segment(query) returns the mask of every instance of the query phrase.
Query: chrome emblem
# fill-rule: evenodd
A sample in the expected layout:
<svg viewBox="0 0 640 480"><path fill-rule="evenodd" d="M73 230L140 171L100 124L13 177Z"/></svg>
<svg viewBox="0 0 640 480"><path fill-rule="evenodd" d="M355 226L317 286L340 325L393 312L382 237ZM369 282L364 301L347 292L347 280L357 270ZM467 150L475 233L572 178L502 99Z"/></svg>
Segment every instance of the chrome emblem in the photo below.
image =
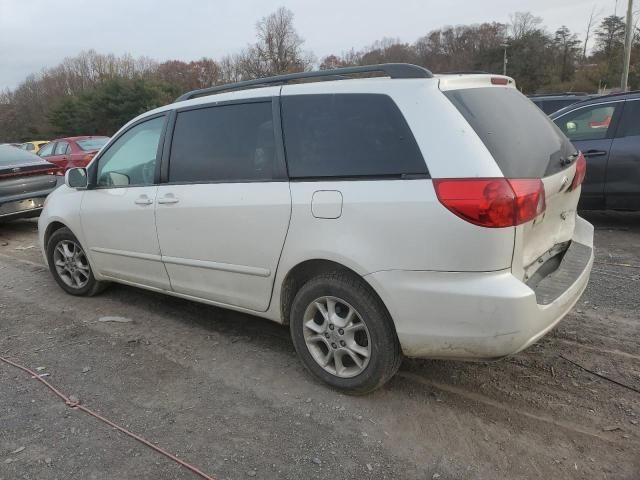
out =
<svg viewBox="0 0 640 480"><path fill-rule="evenodd" d="M14 167L13 169L12 167L12 172L14 172L15 173L20 171L20 168L18 167Z"/></svg>
<svg viewBox="0 0 640 480"><path fill-rule="evenodd" d="M559 191L560 193L566 187L569 181L568 177L566 176L564 176L562 180L561 185Z"/></svg>

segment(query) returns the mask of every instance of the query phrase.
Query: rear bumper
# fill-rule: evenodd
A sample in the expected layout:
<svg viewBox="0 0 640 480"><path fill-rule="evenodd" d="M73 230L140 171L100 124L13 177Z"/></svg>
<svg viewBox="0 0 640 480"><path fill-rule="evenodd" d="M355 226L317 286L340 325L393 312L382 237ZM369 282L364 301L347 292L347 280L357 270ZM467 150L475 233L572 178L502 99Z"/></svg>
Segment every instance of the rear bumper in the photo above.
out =
<svg viewBox="0 0 640 480"><path fill-rule="evenodd" d="M393 319L404 354L410 357L467 359L474 360L499 358L525 349L552 329L566 315L579 299L587 285L593 262L593 226L578 217L572 243L580 255L565 255L558 269L533 290L507 270L492 272L387 271L371 274L365 277L381 296Z"/></svg>
<svg viewBox="0 0 640 480"><path fill-rule="evenodd" d="M64 183L64 177L59 176L55 187L49 189L29 192L7 196L0 197L0 221L12 220L19 218L28 218L38 216L42 210L45 198L60 185Z"/></svg>

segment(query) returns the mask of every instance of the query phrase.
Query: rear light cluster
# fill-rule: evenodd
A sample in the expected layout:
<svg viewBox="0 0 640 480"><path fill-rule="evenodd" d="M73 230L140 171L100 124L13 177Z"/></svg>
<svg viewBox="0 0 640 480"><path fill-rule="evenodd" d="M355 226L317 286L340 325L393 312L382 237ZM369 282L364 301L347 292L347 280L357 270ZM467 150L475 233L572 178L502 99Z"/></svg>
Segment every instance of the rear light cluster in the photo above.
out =
<svg viewBox="0 0 640 480"><path fill-rule="evenodd" d="M586 174L586 160L582 152L580 152L576 162L576 170L570 189L572 191L579 187L583 182L585 178Z"/></svg>
<svg viewBox="0 0 640 480"><path fill-rule="evenodd" d="M532 221L546 209L544 185L540 179L471 178L467 179L434 179L433 182L438 199L449 210L466 221L481 226L491 228L511 227Z"/></svg>
<svg viewBox="0 0 640 480"><path fill-rule="evenodd" d="M24 177L26 176L49 175L53 175L64 176L64 169L57 167L50 168L38 170L32 170L22 171L0 174L0 178Z"/></svg>

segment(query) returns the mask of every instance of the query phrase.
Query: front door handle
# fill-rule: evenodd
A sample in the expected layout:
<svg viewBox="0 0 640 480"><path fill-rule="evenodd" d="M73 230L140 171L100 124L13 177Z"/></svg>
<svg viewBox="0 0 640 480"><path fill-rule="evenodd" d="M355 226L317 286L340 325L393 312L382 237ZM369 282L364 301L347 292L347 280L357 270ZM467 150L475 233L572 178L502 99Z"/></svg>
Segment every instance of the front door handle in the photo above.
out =
<svg viewBox="0 0 640 480"><path fill-rule="evenodd" d="M588 150L585 152L583 152L583 156L586 157L591 157L602 156L607 154L607 151L601 150L595 150L591 149L593 150Z"/></svg>
<svg viewBox="0 0 640 480"><path fill-rule="evenodd" d="M135 204L142 205L149 205L153 203L153 201L146 195L141 195L141 196L137 198L134 202Z"/></svg>
<svg viewBox="0 0 640 480"><path fill-rule="evenodd" d="M179 199L174 196L173 194L169 193L164 196L160 198L156 201L160 204L174 204L179 202Z"/></svg>

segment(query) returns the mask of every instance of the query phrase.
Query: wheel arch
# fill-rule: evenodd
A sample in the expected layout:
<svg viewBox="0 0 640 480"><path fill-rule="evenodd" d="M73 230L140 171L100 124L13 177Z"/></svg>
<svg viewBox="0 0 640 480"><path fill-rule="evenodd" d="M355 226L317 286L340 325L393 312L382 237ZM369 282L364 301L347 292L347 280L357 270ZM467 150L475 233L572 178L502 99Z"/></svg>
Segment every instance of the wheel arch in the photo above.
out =
<svg viewBox="0 0 640 480"><path fill-rule="evenodd" d="M54 220L48 224L45 230L43 241L43 245L45 252L49 242L52 235L57 231L63 228L67 228L71 230L67 225L62 222L58 220Z"/></svg>
<svg viewBox="0 0 640 480"><path fill-rule="evenodd" d="M361 275L354 270L336 261L318 258L303 261L290 268L285 277L281 285L280 294L280 308L281 322L288 326L291 305L295 296L302 286L313 277L320 275L338 271L346 272L361 280L366 287L376 296L392 320L394 331L395 325L389 311L382 298L371 284Z"/></svg>

